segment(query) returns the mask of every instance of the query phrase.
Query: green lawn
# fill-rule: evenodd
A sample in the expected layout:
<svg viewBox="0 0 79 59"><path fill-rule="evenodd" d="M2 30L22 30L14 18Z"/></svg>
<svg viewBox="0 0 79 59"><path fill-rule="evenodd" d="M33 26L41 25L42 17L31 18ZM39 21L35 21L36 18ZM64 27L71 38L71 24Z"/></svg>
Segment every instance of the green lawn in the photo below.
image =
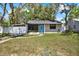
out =
<svg viewBox="0 0 79 59"><path fill-rule="evenodd" d="M52 56L56 55L54 56L65 55L72 55L70 56L75 55L79 55L79 42L78 35L75 34L71 35L65 35L57 34L53 33L55 34L46 34L43 36L29 37L31 38L25 37L17 38L17 37L12 39L12 40L9 41L4 43L0 44L0 55L20 55L18 56L23 55L34 55L32 56L36 55L34 56L39 55L43 55L41 56L46 55L44 56L48 55L46 56L50 55Z"/></svg>

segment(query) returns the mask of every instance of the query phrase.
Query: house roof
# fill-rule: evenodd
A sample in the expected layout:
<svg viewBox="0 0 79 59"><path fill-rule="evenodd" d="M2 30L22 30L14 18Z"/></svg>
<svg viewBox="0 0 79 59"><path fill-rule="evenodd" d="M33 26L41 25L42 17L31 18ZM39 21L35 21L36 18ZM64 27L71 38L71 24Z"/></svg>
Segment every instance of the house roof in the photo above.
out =
<svg viewBox="0 0 79 59"><path fill-rule="evenodd" d="M61 24L61 22L56 21L44 20L30 20L26 23L31 24Z"/></svg>

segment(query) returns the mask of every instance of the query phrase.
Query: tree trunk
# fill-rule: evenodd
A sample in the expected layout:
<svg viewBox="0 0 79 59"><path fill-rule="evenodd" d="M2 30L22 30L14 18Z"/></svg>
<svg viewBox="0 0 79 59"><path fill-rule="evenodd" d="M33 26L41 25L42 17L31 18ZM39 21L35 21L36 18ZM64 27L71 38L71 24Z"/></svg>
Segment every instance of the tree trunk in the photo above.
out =
<svg viewBox="0 0 79 59"><path fill-rule="evenodd" d="M1 18L1 25L3 25L3 21L6 11L6 7L7 3L5 3L3 9L3 14Z"/></svg>
<svg viewBox="0 0 79 59"><path fill-rule="evenodd" d="M68 13L66 13L65 20L65 29L67 32L68 28L67 23L68 25L67 17Z"/></svg>
<svg viewBox="0 0 79 59"><path fill-rule="evenodd" d="M7 3L5 3L3 7L3 14L1 18L1 24L3 27L3 31L2 36L4 36L4 31L3 20L6 13L6 7Z"/></svg>
<svg viewBox="0 0 79 59"><path fill-rule="evenodd" d="M15 22L14 15L14 8L13 3L11 3L9 4L12 12L11 13L12 24L15 24L16 20Z"/></svg>

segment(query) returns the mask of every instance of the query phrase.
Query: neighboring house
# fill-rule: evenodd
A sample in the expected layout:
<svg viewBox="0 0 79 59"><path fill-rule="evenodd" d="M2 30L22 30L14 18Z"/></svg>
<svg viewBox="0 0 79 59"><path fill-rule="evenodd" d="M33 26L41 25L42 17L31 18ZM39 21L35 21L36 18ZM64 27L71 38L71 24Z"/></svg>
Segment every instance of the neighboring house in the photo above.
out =
<svg viewBox="0 0 79 59"><path fill-rule="evenodd" d="M62 23L57 21L44 20L30 20L27 22L28 26L28 32L40 32L44 33L49 32L56 32L61 31L61 27Z"/></svg>
<svg viewBox="0 0 79 59"><path fill-rule="evenodd" d="M69 20L68 23L68 28L72 30L72 31L79 32L79 19L72 19L74 20Z"/></svg>

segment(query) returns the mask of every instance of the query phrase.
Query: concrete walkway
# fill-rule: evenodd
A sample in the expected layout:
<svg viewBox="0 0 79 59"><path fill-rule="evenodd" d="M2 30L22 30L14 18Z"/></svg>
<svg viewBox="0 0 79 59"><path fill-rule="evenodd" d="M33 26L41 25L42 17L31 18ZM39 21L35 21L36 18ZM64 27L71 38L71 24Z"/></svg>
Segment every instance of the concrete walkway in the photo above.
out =
<svg viewBox="0 0 79 59"><path fill-rule="evenodd" d="M13 38L8 38L10 37L3 39L0 41L0 44L8 41L12 39Z"/></svg>
<svg viewBox="0 0 79 59"><path fill-rule="evenodd" d="M9 38L4 38L6 39L2 38L4 39L0 41L0 45L1 44L8 41L12 39L15 39L13 38L7 37ZM34 35L36 36L32 36L24 37L14 37L17 38L21 38L19 39L24 38L31 38L41 36L43 35Z"/></svg>
<svg viewBox="0 0 79 59"><path fill-rule="evenodd" d="M27 37L21 37L23 36L19 37L15 37L17 38L21 38L19 39L24 38L31 38L36 37L43 36L43 34L39 34L39 35L30 36L30 35Z"/></svg>

